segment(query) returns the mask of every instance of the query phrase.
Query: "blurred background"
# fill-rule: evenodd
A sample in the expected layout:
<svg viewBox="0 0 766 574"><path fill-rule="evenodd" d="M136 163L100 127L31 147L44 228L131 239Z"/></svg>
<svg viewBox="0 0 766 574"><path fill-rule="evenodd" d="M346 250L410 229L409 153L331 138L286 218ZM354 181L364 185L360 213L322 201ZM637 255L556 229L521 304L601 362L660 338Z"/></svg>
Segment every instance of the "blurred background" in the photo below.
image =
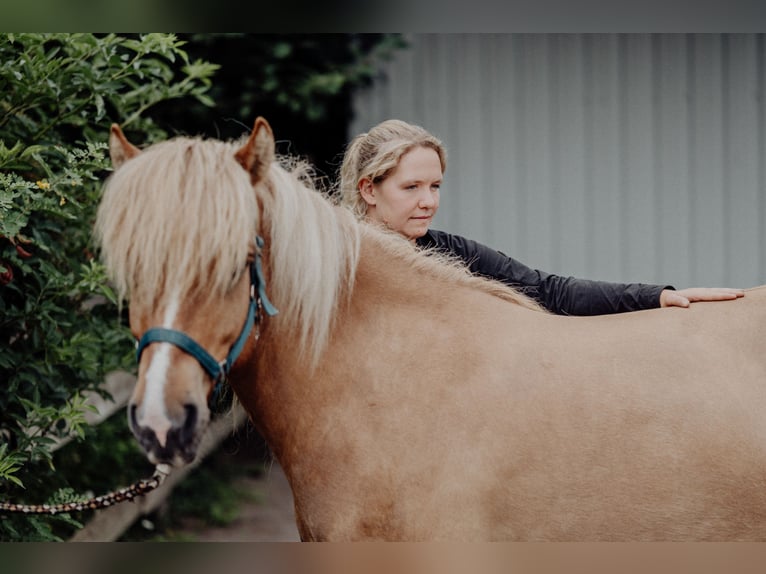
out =
<svg viewBox="0 0 766 574"><path fill-rule="evenodd" d="M405 36L409 47L399 51L373 84L355 92L349 136L393 116L420 124L442 139L448 150L448 166L442 194L442 205L433 226L484 242L532 266L549 272L611 281L669 283L679 286L754 286L766 282L766 107L764 103L766 52L763 34L417 34Z"/></svg>

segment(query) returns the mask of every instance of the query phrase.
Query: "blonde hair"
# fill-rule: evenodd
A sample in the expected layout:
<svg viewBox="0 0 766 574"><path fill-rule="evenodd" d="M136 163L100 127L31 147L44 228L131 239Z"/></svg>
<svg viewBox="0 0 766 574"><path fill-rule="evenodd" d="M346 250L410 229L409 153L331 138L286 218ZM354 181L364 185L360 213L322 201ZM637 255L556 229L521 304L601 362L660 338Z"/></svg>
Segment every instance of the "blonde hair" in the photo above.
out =
<svg viewBox="0 0 766 574"><path fill-rule="evenodd" d="M366 215L367 207L358 187L360 181L367 179L374 183L379 183L388 177L397 166L402 156L416 147L432 148L439 156L442 172L446 170L446 151L441 141L423 128L397 119L392 119L380 123L367 132L357 135L347 147L341 166L338 187L340 203L349 208L360 219Z"/></svg>
<svg viewBox="0 0 766 574"><path fill-rule="evenodd" d="M155 144L117 169L107 180L98 210L95 233L104 261L121 299L152 299L170 296L175 289L180 297L204 291L214 296L223 296L246 268L248 254L254 239L259 210L249 176L234 159L235 146L223 142L198 138L178 138Z"/></svg>

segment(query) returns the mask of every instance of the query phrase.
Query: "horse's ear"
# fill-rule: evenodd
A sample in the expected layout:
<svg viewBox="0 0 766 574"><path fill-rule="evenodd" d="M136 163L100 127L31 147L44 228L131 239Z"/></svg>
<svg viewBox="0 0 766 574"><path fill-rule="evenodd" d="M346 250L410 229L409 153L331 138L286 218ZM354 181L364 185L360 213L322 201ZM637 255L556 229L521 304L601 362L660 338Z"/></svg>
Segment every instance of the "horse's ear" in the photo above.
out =
<svg viewBox="0 0 766 574"><path fill-rule="evenodd" d="M242 167L250 173L252 182L254 183L262 179L266 173L275 156L275 144L272 130L267 121L263 118L259 116L255 121L253 130L245 144L236 152L235 157Z"/></svg>
<svg viewBox="0 0 766 574"><path fill-rule="evenodd" d="M128 160L136 156L140 153L140 149L135 146L128 141L118 124L111 124L109 140L109 148L113 169L117 169Z"/></svg>

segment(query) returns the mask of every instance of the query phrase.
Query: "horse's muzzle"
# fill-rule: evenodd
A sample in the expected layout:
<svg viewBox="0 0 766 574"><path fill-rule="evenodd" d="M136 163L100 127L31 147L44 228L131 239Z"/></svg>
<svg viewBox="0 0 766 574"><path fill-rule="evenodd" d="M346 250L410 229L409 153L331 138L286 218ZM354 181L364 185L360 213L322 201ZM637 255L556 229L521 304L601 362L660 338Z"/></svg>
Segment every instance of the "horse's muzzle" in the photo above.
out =
<svg viewBox="0 0 766 574"><path fill-rule="evenodd" d="M192 462L196 455L198 440L198 410L196 406L189 404L184 406L185 417L181 424L173 427L167 432L165 444L161 444L153 428L139 425L137 418L137 406L133 404L129 408L129 419L131 430L153 464L165 463L178 466Z"/></svg>

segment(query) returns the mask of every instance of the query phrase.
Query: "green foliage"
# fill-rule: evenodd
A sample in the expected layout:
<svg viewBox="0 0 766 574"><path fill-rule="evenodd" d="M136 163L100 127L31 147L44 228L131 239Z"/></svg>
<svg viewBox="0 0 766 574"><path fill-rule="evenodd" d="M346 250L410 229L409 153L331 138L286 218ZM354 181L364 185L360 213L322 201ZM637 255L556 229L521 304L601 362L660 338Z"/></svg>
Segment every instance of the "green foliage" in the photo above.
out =
<svg viewBox="0 0 766 574"><path fill-rule="evenodd" d="M19 486L23 486L22 482L18 479L15 475L21 467L24 461L24 457L22 457L20 453L16 452L8 453L8 444L0 444L0 480L8 480Z"/></svg>
<svg viewBox="0 0 766 574"><path fill-rule="evenodd" d="M232 34L198 34L187 36L190 53L214 54L222 65L218 76L222 81L216 83L211 92L218 106L223 107L236 118L249 118L264 108L278 112L289 112L315 124L327 118L338 97L351 88L366 84L379 74L381 62L391 57L396 50L406 46L401 36L393 34Z"/></svg>
<svg viewBox="0 0 766 574"><path fill-rule="evenodd" d="M315 122L324 118L334 97L340 95L345 89L365 84L378 75L380 61L389 57L395 50L405 46L399 35L355 35L350 37L339 35L312 36L302 35L285 35L273 38L264 51L267 61L259 69L263 78L250 78L253 82L261 80L259 93L262 99L275 101L295 113L302 112L309 121ZM243 111L251 112L247 102L243 102Z"/></svg>
<svg viewBox="0 0 766 574"><path fill-rule="evenodd" d="M274 128L279 153L307 157L320 174L335 175L337 157L347 143L347 128L351 115L351 94L354 89L369 84L380 75L382 64L406 45L402 36L394 34L230 34L184 34L189 54L209 58L221 65L210 93L217 105L212 109L194 101L182 110L170 105L161 105L156 118L165 122L168 128L194 134L201 133L214 137L235 138L251 128L256 115L264 116Z"/></svg>
<svg viewBox="0 0 766 574"><path fill-rule="evenodd" d="M165 138L167 134L146 113L162 102L183 98L209 105L210 78L217 67L204 61L191 61L177 37L166 33L132 37L86 34L2 34L0 38L0 382L0 498L21 502L29 495L29 503L56 502L67 495L66 484L52 491L54 460L51 449L55 437L85 437L83 390L98 390L106 372L119 368L132 368L132 339L126 328L102 265L95 259L91 233L102 182L110 167L106 154L109 124L119 122L141 143ZM57 540L52 524L77 524L68 517L3 517L0 521L0 540Z"/></svg>

